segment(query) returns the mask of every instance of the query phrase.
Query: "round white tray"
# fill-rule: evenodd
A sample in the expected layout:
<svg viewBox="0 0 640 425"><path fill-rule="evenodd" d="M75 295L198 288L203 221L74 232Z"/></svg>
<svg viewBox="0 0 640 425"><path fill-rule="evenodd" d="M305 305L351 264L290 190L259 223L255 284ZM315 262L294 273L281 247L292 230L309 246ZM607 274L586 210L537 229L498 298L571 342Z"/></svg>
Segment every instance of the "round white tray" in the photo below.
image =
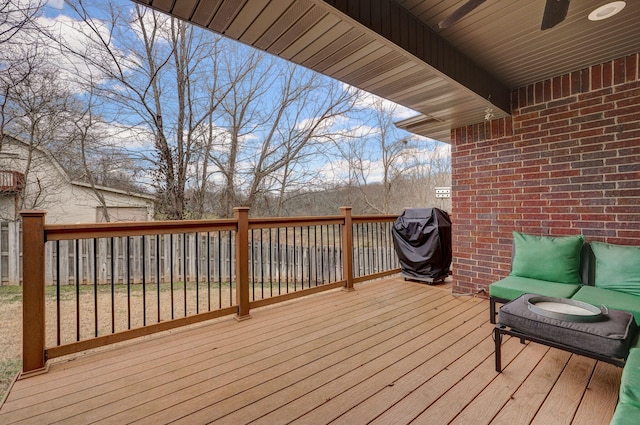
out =
<svg viewBox="0 0 640 425"><path fill-rule="evenodd" d="M529 298L528 301L528 309L537 314L555 319L578 322L593 322L602 320L608 311L604 305L599 308L587 303L575 300L560 298L538 296Z"/></svg>

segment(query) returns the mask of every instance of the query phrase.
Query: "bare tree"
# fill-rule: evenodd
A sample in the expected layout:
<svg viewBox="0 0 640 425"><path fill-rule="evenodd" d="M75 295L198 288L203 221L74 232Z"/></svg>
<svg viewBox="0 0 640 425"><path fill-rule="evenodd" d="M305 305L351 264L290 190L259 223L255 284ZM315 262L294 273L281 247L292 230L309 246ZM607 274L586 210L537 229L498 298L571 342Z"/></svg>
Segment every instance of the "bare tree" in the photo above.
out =
<svg viewBox="0 0 640 425"><path fill-rule="evenodd" d="M17 36L21 33L38 31L39 27L35 24L35 20L40 13L43 1L34 1L6 0L0 6L0 135L5 134L6 128L15 117L11 108L11 99L15 97L14 89L22 84L32 74L34 66L40 61L36 46L24 46Z"/></svg>
<svg viewBox="0 0 640 425"><path fill-rule="evenodd" d="M350 180L358 190L360 199L364 201L368 211L379 213L387 213L396 212L398 203L397 187L408 164L413 159L406 154L410 144L408 137L400 132L393 124L396 106L380 99L374 99L369 120L373 123L370 133L363 138L354 140L351 144L348 156Z"/></svg>
<svg viewBox="0 0 640 425"><path fill-rule="evenodd" d="M41 0L37 1L5 0L0 5L0 45L5 45L10 42L21 31L25 30L32 25L36 17L40 14L42 6L45 3Z"/></svg>
<svg viewBox="0 0 640 425"><path fill-rule="evenodd" d="M275 208L257 212L281 213L286 197L286 191L306 177L305 163L318 153L319 144L328 142L334 135L333 122L350 111L359 93L346 90L338 83L291 64L281 65L274 58L258 52L236 51L232 54L226 52L225 57L228 62L225 69L237 76L237 70L243 70L239 78L234 79L230 92L222 101L224 114L219 117L227 136L220 145L212 150L212 162L219 168L224 180L222 217L231 215L233 206L241 204L253 208L261 203L264 207L275 193L278 197Z"/></svg>
<svg viewBox="0 0 640 425"><path fill-rule="evenodd" d="M185 193L194 161L200 158L195 154L209 143L202 140L212 122L211 116L224 94L217 93L225 88L211 82L211 70L215 69L218 56L219 37L205 31L199 31L183 21L168 17L136 4L130 17L114 3L104 4L109 20L94 19L88 12L88 1L78 0L69 3L87 29L85 49L76 49L71 52L86 60L91 66L101 70L104 82L94 87L98 93L120 107L102 113L114 122L127 123L138 131L146 133L153 146L153 152L140 152L140 159L151 163L153 180L160 200L159 210L169 219L179 219L185 216Z"/></svg>
<svg viewBox="0 0 640 425"><path fill-rule="evenodd" d="M336 147L343 162L347 164L347 178L344 185L349 204L353 206L355 211L363 213L397 213L404 207L425 207L434 205L435 185L448 186L450 181L450 159L441 143L413 136L396 128L394 124L397 106L380 99L375 99L369 103L369 116L364 120L371 124L370 131L361 134L361 136L341 141Z"/></svg>
<svg viewBox="0 0 640 425"><path fill-rule="evenodd" d="M45 204L46 200L55 198L60 183L57 179L37 172L33 179L29 174L42 167L42 161L51 161L39 151L48 151L49 145L60 136L60 129L64 127L69 114L70 95L54 69L47 68L46 65L39 68L31 68L29 73L25 74L21 81L10 89L3 112L3 117L6 124L4 130L18 137L28 145L26 158L21 158L20 164L13 165L23 167L20 171L24 176L24 180L32 183L23 186L17 204L17 209L29 209L40 208Z"/></svg>
<svg viewBox="0 0 640 425"><path fill-rule="evenodd" d="M421 139L415 142L416 149L413 154L416 159L411 168L405 173L402 184L404 193L412 193L412 204L406 203L407 206L411 205L416 206L434 206L451 212L451 198L436 198L435 189L438 187L451 187L451 162L449 145L430 139Z"/></svg>

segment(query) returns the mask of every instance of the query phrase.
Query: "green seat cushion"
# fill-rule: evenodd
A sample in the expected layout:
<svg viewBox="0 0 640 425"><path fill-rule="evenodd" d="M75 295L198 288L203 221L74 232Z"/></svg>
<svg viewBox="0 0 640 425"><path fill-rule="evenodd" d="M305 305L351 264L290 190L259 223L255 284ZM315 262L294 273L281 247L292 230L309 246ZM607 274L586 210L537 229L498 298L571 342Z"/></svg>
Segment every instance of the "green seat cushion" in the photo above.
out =
<svg viewBox="0 0 640 425"><path fill-rule="evenodd" d="M615 410L613 417L609 425L638 425L638 419L640 416L640 407L635 406L623 403L618 403Z"/></svg>
<svg viewBox="0 0 640 425"><path fill-rule="evenodd" d="M599 242L592 242L591 247L595 257L595 286L627 293L640 296L640 246L628 246L616 245Z"/></svg>
<svg viewBox="0 0 640 425"><path fill-rule="evenodd" d="M634 406L640 408L640 350L636 349L630 352L623 370L619 396L619 401L622 403L629 404ZM640 421L640 416L638 418Z"/></svg>
<svg viewBox="0 0 640 425"><path fill-rule="evenodd" d="M508 300L512 300L526 293L531 293L545 296L563 298L569 298L580 289L580 284L571 284L552 282L516 276L511 275L490 285L489 290L490 296Z"/></svg>
<svg viewBox="0 0 640 425"><path fill-rule="evenodd" d="M515 251L512 266L511 275L551 282L581 284L580 265L581 250L585 240L582 235L558 237L530 235L513 232Z"/></svg>
<svg viewBox="0 0 640 425"><path fill-rule="evenodd" d="M633 313L636 323L640 325L640 297L626 293L607 289L589 286L583 286L570 298L598 306L604 305L609 308L629 311Z"/></svg>

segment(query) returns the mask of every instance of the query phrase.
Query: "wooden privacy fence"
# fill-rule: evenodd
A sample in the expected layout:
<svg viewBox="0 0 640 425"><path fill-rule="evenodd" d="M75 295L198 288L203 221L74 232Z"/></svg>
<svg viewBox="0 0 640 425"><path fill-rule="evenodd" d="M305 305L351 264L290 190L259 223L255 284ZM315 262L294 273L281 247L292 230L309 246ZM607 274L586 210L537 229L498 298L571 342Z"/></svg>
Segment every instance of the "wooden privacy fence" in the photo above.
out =
<svg viewBox="0 0 640 425"><path fill-rule="evenodd" d="M23 285L23 373L31 373L44 368L48 359L230 314L241 320L250 318L250 309L334 288L353 290L354 283L399 272L391 235L395 215L352 216L350 207L342 207L341 215L321 217L249 218L248 208L236 208L234 219L158 222L104 223L80 225L45 225L45 211L22 211Z"/></svg>
<svg viewBox="0 0 640 425"><path fill-rule="evenodd" d="M46 244L45 255L45 285L75 285L78 281L81 285L100 284L142 284L144 278L150 282L170 280L170 276L177 280L195 281L205 268L209 267L214 275L229 276L233 274L233 238L231 232L206 234L195 233L117 237L95 239L69 240ZM288 277L300 281L308 280L324 281L329 276L341 273L341 247L336 238L337 228L324 226L296 227L287 233L264 229L251 233L249 245L250 266L257 280ZM359 246L354 253L354 271L356 275L365 274L377 264L392 261L394 252L391 246ZM19 278L9 284L20 283ZM381 237L389 237L387 232ZM308 263L310 268L303 268ZM206 256L199 253L210 253Z"/></svg>

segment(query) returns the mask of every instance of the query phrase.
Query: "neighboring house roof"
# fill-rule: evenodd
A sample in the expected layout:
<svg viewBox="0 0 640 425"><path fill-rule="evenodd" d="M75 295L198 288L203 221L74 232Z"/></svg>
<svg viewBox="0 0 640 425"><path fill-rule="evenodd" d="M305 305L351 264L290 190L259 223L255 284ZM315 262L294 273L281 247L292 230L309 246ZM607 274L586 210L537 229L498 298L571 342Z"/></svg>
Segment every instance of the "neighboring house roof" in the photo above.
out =
<svg viewBox="0 0 640 425"><path fill-rule="evenodd" d="M12 197L0 196L0 220L16 220L18 209L43 209L47 211L47 223L61 223L93 222L101 220L101 214L108 213L125 220L133 220L131 213L135 210L136 220L153 220L155 196L143 193L139 193L71 180L60 164L48 150L28 143L13 136L3 135L0 153L0 167L10 172L24 173L21 188ZM27 157L31 163L27 172ZM12 191L4 190L5 195ZM99 198L95 192L101 193Z"/></svg>
<svg viewBox="0 0 640 425"><path fill-rule="evenodd" d="M92 186L91 184L76 180L71 180L66 172L58 161L49 150L36 145L34 146L18 137L11 135L5 134L0 136L3 144L7 141L22 145L28 148L38 151L47 157L51 164L58 172L63 179L71 185L93 189L105 192L115 193L148 200L155 201L156 197L152 195L139 192L126 191L124 190L97 185ZM2 150L0 148L0 155L2 154Z"/></svg>
<svg viewBox="0 0 640 425"><path fill-rule="evenodd" d="M93 188L103 192L107 192L124 195L152 201L156 200L155 196L138 192L134 192L113 188L97 185L92 186L88 183L74 180L70 182L72 185L91 189Z"/></svg>
<svg viewBox="0 0 640 425"><path fill-rule="evenodd" d="M26 148L35 150L46 156L50 163L56 170L60 175L63 178L68 182L71 183L71 181L68 176L66 172L61 165L55 158L48 149L43 148L23 140L17 136L12 135L6 134L0 135L2 145L0 145L0 154L3 154L1 147L7 142L12 143L26 147ZM10 153L8 155L14 155L16 154Z"/></svg>

